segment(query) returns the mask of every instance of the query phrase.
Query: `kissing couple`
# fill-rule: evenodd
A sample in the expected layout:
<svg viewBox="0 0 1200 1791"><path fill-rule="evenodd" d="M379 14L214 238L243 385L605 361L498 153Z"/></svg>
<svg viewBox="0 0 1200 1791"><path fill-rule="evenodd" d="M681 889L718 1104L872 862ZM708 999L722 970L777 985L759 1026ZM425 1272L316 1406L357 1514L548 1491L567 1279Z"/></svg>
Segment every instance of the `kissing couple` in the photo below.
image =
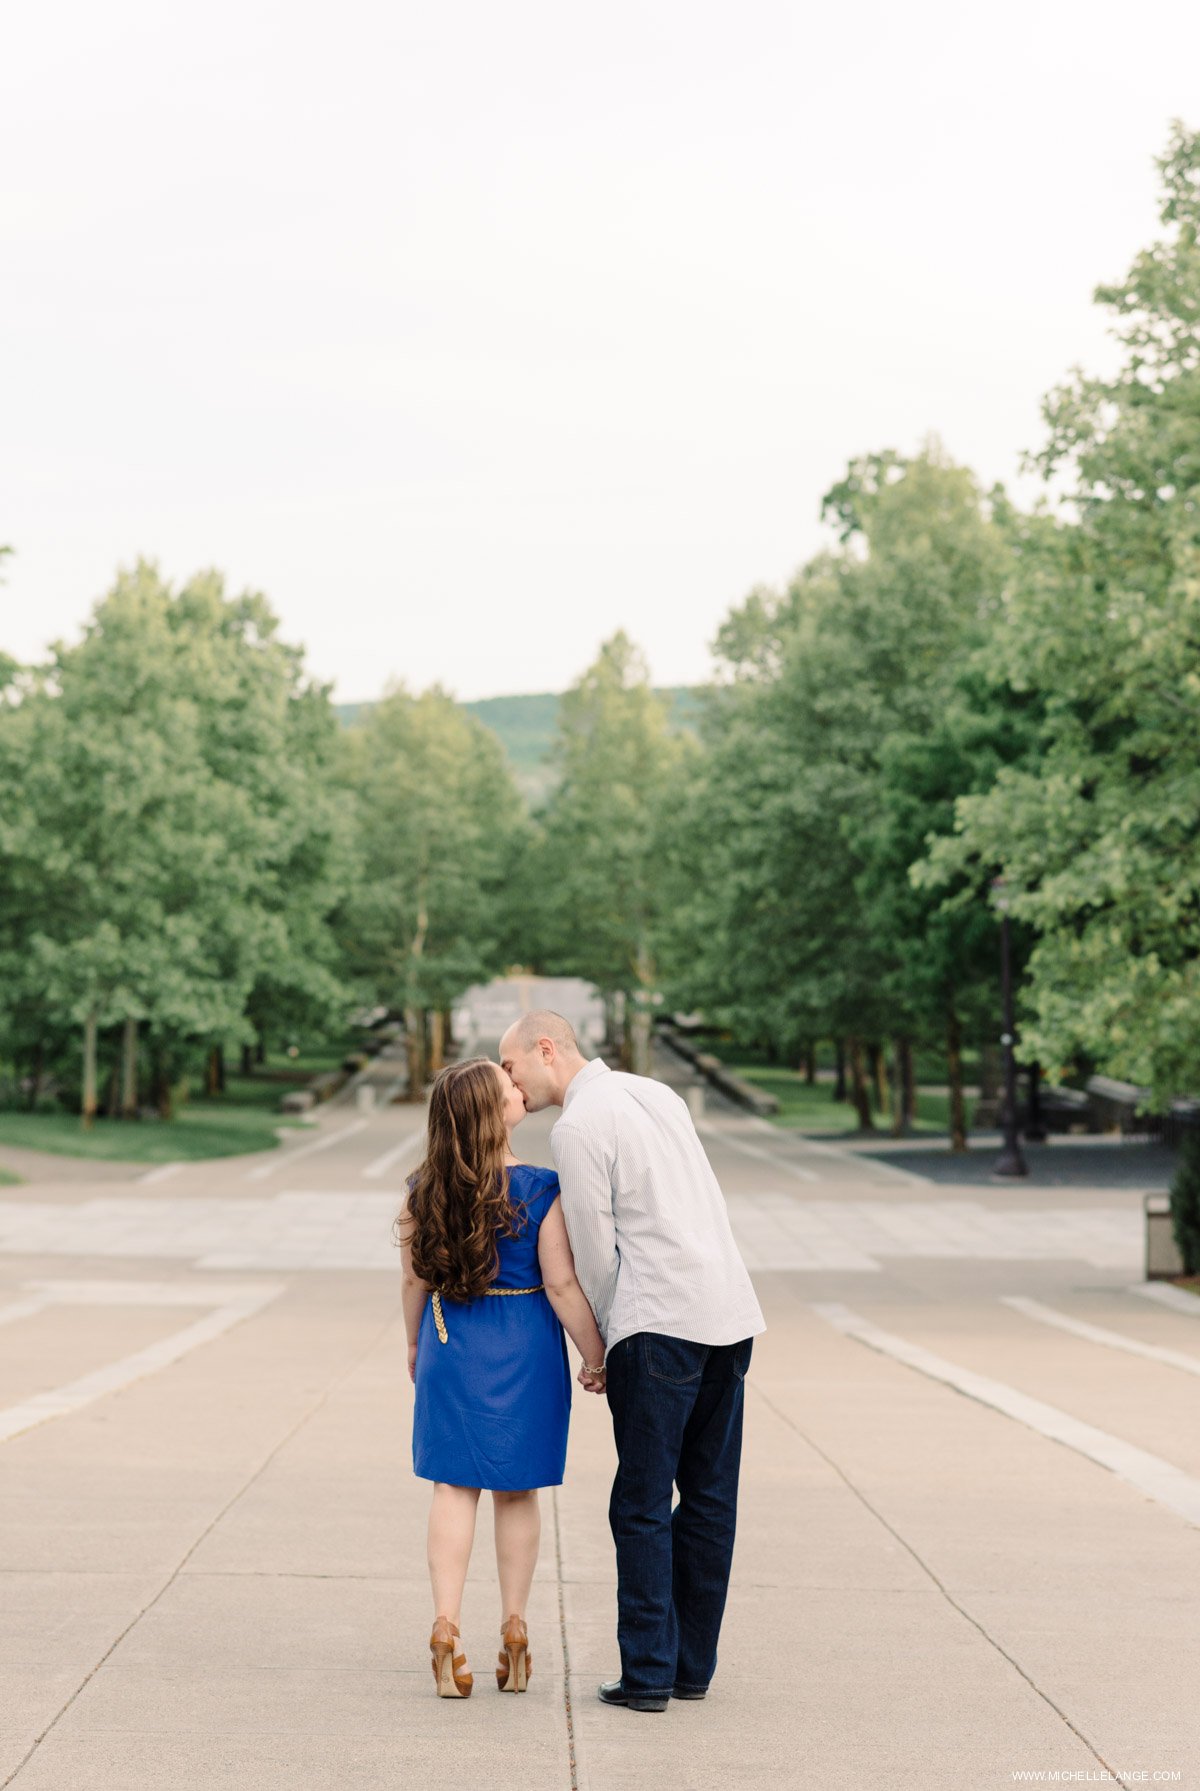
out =
<svg viewBox="0 0 1200 1791"><path fill-rule="evenodd" d="M579 1385L608 1399L618 1460L608 1511L616 1552L620 1677L599 1687L600 1701L640 1712L663 1712L671 1699L702 1700L712 1681L733 1553L746 1376L754 1337L767 1327L732 1234L725 1201L683 1099L665 1084L584 1059L569 1021L553 1012L524 1015L504 1033L497 1063L478 1057L442 1069L431 1088L426 1151L398 1218L409 1370L414 1383L413 1469L434 1484L427 1536L434 1614L430 1646L437 1695L465 1698L473 1687L458 1626L481 1489L492 1492L501 1621L497 1685L502 1692L525 1692L532 1666L525 1613L540 1544L539 1488L563 1482L572 1392L566 1337L580 1354ZM551 1134L554 1171L521 1162L512 1133L528 1112L562 1108Z"/></svg>

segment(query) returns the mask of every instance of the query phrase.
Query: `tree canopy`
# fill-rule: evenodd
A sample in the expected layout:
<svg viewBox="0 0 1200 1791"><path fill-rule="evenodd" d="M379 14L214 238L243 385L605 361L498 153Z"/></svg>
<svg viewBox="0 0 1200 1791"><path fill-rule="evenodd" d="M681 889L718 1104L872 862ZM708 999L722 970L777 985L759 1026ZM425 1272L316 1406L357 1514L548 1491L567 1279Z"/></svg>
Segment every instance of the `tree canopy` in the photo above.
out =
<svg viewBox="0 0 1200 1791"><path fill-rule="evenodd" d="M970 862L1004 871L1013 911L1035 934L1025 993L1027 1046L1061 1073L1082 1059L1152 1088L1160 1100L1200 1080L1200 376L1200 138L1176 126L1161 166L1164 236L1136 258L1123 284L1097 288L1096 301L1114 313L1125 360L1109 380L1077 373L1045 402L1048 441L1035 463L1066 490L1028 520L984 659L994 687L1024 698L1040 711L1038 750L1030 762L1001 767L988 787L959 796L954 833L936 843L922 881L957 875Z"/></svg>
<svg viewBox="0 0 1200 1791"><path fill-rule="evenodd" d="M123 1111L134 1111L139 1048L162 1105L185 1063L281 1026L323 1025L364 1001L404 1016L414 1089L442 1057L445 1015L466 986L516 963L591 980L604 995L615 1031L623 1008L625 1061L645 1069L656 1006L688 1007L777 1056L810 1056L814 1039L837 1041L863 1125L889 1104L894 1126L908 1123L914 1052L944 1052L954 1142L963 1144L963 1055L999 1032L994 879L1002 875L1012 920L1023 1059L1062 1077L1100 1067L1150 1089L1157 1103L1200 1087L1200 138L1176 124L1161 160L1161 232L1118 283L1096 288L1120 344L1120 366L1103 379L1077 370L1045 400L1045 444L1029 458L1046 487L1032 507L983 484L932 437L911 454L889 447L854 457L820 503L830 539L781 589L756 588L733 606L716 634L711 686L682 700L655 691L638 646L618 631L559 703L551 761L539 767L532 815L496 735L445 691L396 688L345 727L260 594L230 595L215 572L173 588L146 562L120 575L82 635L30 668L0 656L0 1055L35 1099L45 1073L90 1116L120 1037ZM553 705L540 696L520 708L530 763Z"/></svg>

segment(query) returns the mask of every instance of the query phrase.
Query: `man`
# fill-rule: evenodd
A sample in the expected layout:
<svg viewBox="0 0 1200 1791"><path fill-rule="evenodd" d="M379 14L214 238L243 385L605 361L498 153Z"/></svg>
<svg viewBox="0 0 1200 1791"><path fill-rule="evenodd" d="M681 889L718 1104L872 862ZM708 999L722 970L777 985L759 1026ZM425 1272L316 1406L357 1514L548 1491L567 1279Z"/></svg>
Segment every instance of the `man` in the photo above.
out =
<svg viewBox="0 0 1200 1791"><path fill-rule="evenodd" d="M671 1698L702 1699L713 1675L733 1551L744 1395L753 1337L767 1328L730 1228L726 1205L683 1100L666 1085L583 1059L572 1028L562 1016L544 1010L524 1016L504 1033L499 1057L530 1111L562 1106L550 1138L577 1275L606 1340L605 1373L618 1459L609 1512L617 1555L620 1679L599 1687L600 1700L640 1711L663 1711ZM680 1501L672 1513L672 1483Z"/></svg>

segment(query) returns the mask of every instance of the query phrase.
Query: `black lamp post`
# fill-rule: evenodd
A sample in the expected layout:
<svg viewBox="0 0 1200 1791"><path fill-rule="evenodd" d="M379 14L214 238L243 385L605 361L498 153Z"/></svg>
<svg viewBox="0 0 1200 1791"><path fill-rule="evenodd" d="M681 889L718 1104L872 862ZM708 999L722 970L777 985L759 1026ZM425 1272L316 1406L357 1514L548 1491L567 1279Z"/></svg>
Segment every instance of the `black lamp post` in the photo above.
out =
<svg viewBox="0 0 1200 1791"><path fill-rule="evenodd" d="M1047 1141L1048 1134L1043 1121L1040 1100L1041 1066L1036 1060L1028 1064L1028 1096L1026 1122L1023 1134L1026 1143L1042 1143Z"/></svg>
<svg viewBox="0 0 1200 1791"><path fill-rule="evenodd" d="M993 879L992 885L996 907L1000 915L1001 972L1003 1019L1001 1042L1003 1054L1004 1098L1001 1119L1004 1138L1003 1148L991 1171L996 1176L1017 1177L1028 1175L1028 1167L1021 1151L1017 1122L1017 1096L1008 899L1003 876Z"/></svg>

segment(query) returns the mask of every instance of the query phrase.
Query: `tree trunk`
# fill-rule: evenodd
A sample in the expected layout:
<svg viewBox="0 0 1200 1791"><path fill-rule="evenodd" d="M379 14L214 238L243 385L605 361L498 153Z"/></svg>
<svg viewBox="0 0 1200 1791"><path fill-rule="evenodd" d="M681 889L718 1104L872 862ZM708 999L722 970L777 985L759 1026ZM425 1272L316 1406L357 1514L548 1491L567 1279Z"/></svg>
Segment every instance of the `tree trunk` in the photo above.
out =
<svg viewBox="0 0 1200 1791"><path fill-rule="evenodd" d="M632 1000L633 1013L627 1027L630 1065L632 1072L637 1075L647 1077L651 1075L651 1014L648 1002L648 991L638 990Z"/></svg>
<svg viewBox="0 0 1200 1791"><path fill-rule="evenodd" d="M40 1040L35 1049L33 1063L30 1078L30 1093L28 1107L29 1112L35 1111L37 1102L40 1095L44 1069L44 1044Z"/></svg>
<svg viewBox="0 0 1200 1791"><path fill-rule="evenodd" d="M206 1066L205 1094L210 1097L216 1097L224 1093L226 1085L224 1054L223 1047L218 1044L211 1048Z"/></svg>
<svg viewBox="0 0 1200 1791"><path fill-rule="evenodd" d="M255 1048L255 1063L260 1066L265 1064L266 1060L266 1051L265 1034L260 1032L257 1037Z"/></svg>
<svg viewBox="0 0 1200 1791"><path fill-rule="evenodd" d="M911 1038L905 1038L901 1041L902 1061L902 1100L905 1124L910 1128L914 1125L917 1117L914 1051Z"/></svg>
<svg viewBox="0 0 1200 1791"><path fill-rule="evenodd" d="M1028 1066L1028 1094L1025 1125L1023 1129L1023 1134L1027 1142L1044 1142L1048 1138L1042 1117L1040 1097L1041 1073L1040 1063L1033 1061Z"/></svg>
<svg viewBox="0 0 1200 1791"><path fill-rule="evenodd" d="M892 1135L898 1137L909 1134L913 1129L916 1117L916 1100L913 1045L909 1037L901 1035L893 1040L892 1073Z"/></svg>
<svg viewBox="0 0 1200 1791"><path fill-rule="evenodd" d="M815 1043L810 1040L804 1046L802 1052L802 1066L806 1085L814 1087L816 1080L816 1054Z"/></svg>
<svg viewBox="0 0 1200 1791"><path fill-rule="evenodd" d="M151 1099L158 1111L161 1118L168 1121L174 1118L174 1092L170 1081L168 1061L161 1045L156 1044L152 1047L151 1062Z"/></svg>
<svg viewBox="0 0 1200 1791"><path fill-rule="evenodd" d="M426 1018L425 1010L414 1006L405 1008L405 1024L408 1070L408 1093L411 1100L419 1100L423 1098L426 1079L425 1034Z"/></svg>
<svg viewBox="0 0 1200 1791"><path fill-rule="evenodd" d="M436 1075L444 1066L445 1058L444 1048L445 1038L443 1009L438 1008L429 1012L429 1042L428 1069L430 1076Z"/></svg>
<svg viewBox="0 0 1200 1791"><path fill-rule="evenodd" d="M862 1042L857 1036L849 1039L849 1063L850 1067L852 1100L857 1114L859 1127L862 1131L870 1132L875 1130L866 1075Z"/></svg>
<svg viewBox="0 0 1200 1791"><path fill-rule="evenodd" d="M622 1070L628 1073L633 1073L634 1051L634 1040L630 997L626 992L622 997L621 1009L619 1063Z"/></svg>
<svg viewBox="0 0 1200 1791"><path fill-rule="evenodd" d="M249 1043L243 1043L241 1050L240 1074L244 1077L253 1076L254 1066L254 1046Z"/></svg>
<svg viewBox="0 0 1200 1791"><path fill-rule="evenodd" d="M117 1119L120 1109L119 1102L119 1066L114 1063L111 1067L108 1074L102 1108L105 1117L111 1119Z"/></svg>
<svg viewBox="0 0 1200 1791"><path fill-rule="evenodd" d="M615 1054L622 1069L628 1071L631 1061L631 1047L629 1017L630 1011L629 1001L623 990L615 989L604 993L605 1034L603 1050L606 1055Z"/></svg>
<svg viewBox="0 0 1200 1791"><path fill-rule="evenodd" d="M835 1078L833 1096L835 1103L845 1103L847 1099L846 1062L846 1047L844 1038L838 1037L835 1041Z"/></svg>
<svg viewBox="0 0 1200 1791"><path fill-rule="evenodd" d="M418 875L416 896L417 908L415 931L410 943L410 1001L405 1010L405 1019L409 1082L408 1093L410 1101L423 1099L428 1073L428 1014L426 1008L416 1004L416 993L420 987L419 973L429 923L426 902L426 873L423 868Z"/></svg>
<svg viewBox="0 0 1200 1791"><path fill-rule="evenodd" d="M908 1126L905 1099L904 1076L904 1055L905 1041L898 1036L893 1042L892 1065L892 1087L891 1094L892 1116L891 1132L894 1137L901 1137L906 1133Z"/></svg>
<svg viewBox="0 0 1200 1791"><path fill-rule="evenodd" d="M97 1072L96 1054L97 1048L97 1013L93 1010L88 1013L84 1024L83 1075L81 1113L83 1128L90 1130L94 1124L97 1102L96 1078Z"/></svg>
<svg viewBox="0 0 1200 1791"><path fill-rule="evenodd" d="M946 1034L947 1076L949 1088L949 1133L951 1149L957 1154L967 1151L967 1142L961 1049L962 1051L961 1024L954 1005L951 1001L946 1010Z"/></svg>
<svg viewBox="0 0 1200 1791"><path fill-rule="evenodd" d="M132 1016L127 1015L124 1021L122 1043L122 1073L120 1111L123 1119L136 1119L138 1107L137 1066L138 1040L138 1021Z"/></svg>
<svg viewBox="0 0 1200 1791"><path fill-rule="evenodd" d="M627 996L628 1029L631 1034L631 1056L633 1073L648 1078L651 1074L651 1044L653 1021L653 996L656 977L656 966L649 947L644 940L639 945L634 966L638 984L631 996Z"/></svg>
<svg viewBox="0 0 1200 1791"><path fill-rule="evenodd" d="M868 1047L868 1054L878 1113L883 1117L889 1113L890 1105L886 1052L881 1044L873 1041Z"/></svg>

